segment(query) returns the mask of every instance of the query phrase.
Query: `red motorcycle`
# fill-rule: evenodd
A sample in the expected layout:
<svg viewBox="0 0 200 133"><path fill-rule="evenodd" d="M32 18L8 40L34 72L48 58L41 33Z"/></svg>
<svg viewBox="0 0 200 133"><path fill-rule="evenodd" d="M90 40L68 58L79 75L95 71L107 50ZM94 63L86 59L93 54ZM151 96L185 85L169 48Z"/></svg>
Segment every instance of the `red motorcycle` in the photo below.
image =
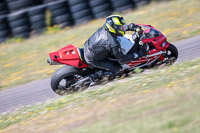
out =
<svg viewBox="0 0 200 133"><path fill-rule="evenodd" d="M150 25L141 25L143 32L140 38L140 43L136 43L134 39L138 34L138 32L136 32L131 35L127 35L127 34L123 37L118 37L117 39L121 45L122 51L124 54L135 53L139 50L142 44L148 47L148 51L147 56L138 59L138 60L127 63L122 65L123 70L127 72L133 71L136 68L150 68L164 64L173 64L177 60L178 56L178 51L176 47L172 44L168 42L165 36L159 31ZM64 66L59 69L52 75L51 80L51 87L55 93L60 95L69 94L81 89L81 88L85 88L90 87L86 81L88 80L90 74L94 74L95 72L100 70L97 68L93 68L88 66L84 59L84 55L83 48L78 48L71 45L69 45L55 52L49 53L50 58L46 61L51 65L57 65L64 64ZM117 61L111 57L110 60ZM84 83L80 87L80 82Z"/></svg>

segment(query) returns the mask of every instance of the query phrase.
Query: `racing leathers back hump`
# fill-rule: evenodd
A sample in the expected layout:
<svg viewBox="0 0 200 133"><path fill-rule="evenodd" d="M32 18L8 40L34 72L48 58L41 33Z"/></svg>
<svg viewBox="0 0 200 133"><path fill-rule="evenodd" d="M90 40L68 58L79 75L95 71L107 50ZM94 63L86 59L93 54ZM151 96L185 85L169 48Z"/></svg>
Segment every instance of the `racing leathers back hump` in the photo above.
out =
<svg viewBox="0 0 200 133"><path fill-rule="evenodd" d="M101 27L85 42L84 47L84 53L85 59L88 64L90 64L94 62L100 62L108 58L109 56L114 55L116 59L120 60L119 61L119 63L123 64L127 62L132 60L135 57L131 54L127 55L125 55L122 53L120 43L117 41L115 36L113 35L103 27Z"/></svg>

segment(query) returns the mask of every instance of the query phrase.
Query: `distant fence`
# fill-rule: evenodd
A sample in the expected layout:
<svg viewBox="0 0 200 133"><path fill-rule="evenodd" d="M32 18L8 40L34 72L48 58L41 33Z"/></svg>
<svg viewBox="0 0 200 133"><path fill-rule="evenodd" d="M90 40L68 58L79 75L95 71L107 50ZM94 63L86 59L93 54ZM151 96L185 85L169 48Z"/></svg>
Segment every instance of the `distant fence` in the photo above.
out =
<svg viewBox="0 0 200 133"><path fill-rule="evenodd" d="M27 38L31 35L40 33L45 30L46 26L47 11L51 12L50 13L50 18L51 26L56 25L62 28L76 24L78 24L95 19L101 18L109 15L113 12L121 12L128 9L133 9L139 6L147 4L151 1L149 0L0 0L0 43L6 40L11 37L18 37Z"/></svg>

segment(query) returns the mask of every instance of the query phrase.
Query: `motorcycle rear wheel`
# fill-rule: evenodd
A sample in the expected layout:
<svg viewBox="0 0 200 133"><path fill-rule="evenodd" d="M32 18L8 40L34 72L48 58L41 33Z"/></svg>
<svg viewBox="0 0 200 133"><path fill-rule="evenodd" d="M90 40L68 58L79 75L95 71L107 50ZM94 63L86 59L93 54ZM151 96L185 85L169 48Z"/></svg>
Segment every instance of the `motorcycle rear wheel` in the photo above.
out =
<svg viewBox="0 0 200 133"><path fill-rule="evenodd" d="M82 75L81 71L71 66L63 66L54 73L51 78L51 87L54 92L59 95L63 95L70 94L78 90L76 89L78 88L72 87L70 86L75 83L80 79L78 78L80 78L85 75Z"/></svg>

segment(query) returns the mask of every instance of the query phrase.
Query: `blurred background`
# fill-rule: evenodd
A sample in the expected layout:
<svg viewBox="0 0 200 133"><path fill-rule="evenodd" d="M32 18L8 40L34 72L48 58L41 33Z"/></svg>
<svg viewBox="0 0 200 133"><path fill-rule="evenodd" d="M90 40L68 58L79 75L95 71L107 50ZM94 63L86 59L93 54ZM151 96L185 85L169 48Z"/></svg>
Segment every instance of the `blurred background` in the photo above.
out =
<svg viewBox="0 0 200 133"><path fill-rule="evenodd" d="M113 84L103 86L93 90L74 94L61 97L57 99L36 105L23 108L21 111L15 111L17 103L24 106L25 103L32 103L46 97L47 91L51 93L49 79L54 71L63 66L49 66L46 61L50 53L58 50L67 45L71 44L77 47L82 47L87 39L99 28L105 23L105 20L108 15L117 14L123 16L127 24L133 23L138 24L150 24L164 34L168 41L178 47L180 57L193 57L193 53L198 53L199 46L200 24L200 0L0 0L0 94L0 111L10 107L13 113L0 115L0 133L27 133L32 132L36 133L65 132L70 132L103 133L108 132L121 133L125 132L130 133L134 132L147 133L151 132L156 133L199 133L200 129L200 121L199 117L200 105L199 93L200 87L200 63L199 59L191 61L176 63L172 66L157 69L149 71L145 74L138 74L131 78L119 80Z"/></svg>
<svg viewBox="0 0 200 133"><path fill-rule="evenodd" d="M38 34L44 31L48 27L56 26L60 28L63 28L79 24L104 17L116 12L118 13L127 10L132 10L150 3L152 0L55 0L0 0L0 42L4 41L11 37L15 37L27 38L34 34ZM153 0L156 1L163 1L161 0Z"/></svg>

